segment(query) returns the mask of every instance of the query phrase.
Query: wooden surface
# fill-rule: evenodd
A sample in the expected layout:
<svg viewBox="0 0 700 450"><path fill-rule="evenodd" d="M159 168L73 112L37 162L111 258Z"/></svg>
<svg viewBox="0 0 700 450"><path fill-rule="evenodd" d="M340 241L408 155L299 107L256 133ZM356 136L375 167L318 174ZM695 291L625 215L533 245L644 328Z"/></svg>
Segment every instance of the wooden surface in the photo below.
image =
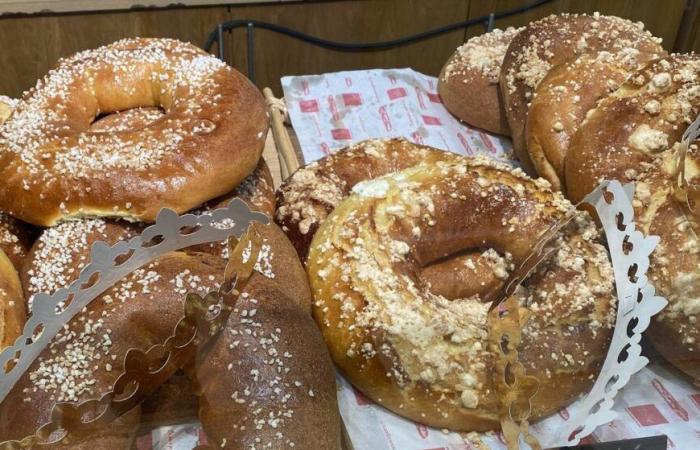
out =
<svg viewBox="0 0 700 450"><path fill-rule="evenodd" d="M496 11L503 11L524 4L524 0L338 0L332 1L278 2L261 4L139 10L14 17L0 17L0 93L16 97L31 86L53 66L58 58L88 48L93 48L127 36L172 37L202 45L210 31L220 22L236 19L256 19L287 26L319 37L346 42L370 42L396 38ZM324 49L264 30L255 30L255 82L259 87L270 86L278 96L281 91L279 78L284 75L317 73L341 70L385 67L412 67L424 73L436 75L448 57L466 37L483 32L483 27L478 25L404 47L383 51L345 53ZM496 26L522 25L550 13L567 11L615 14L644 22L651 31L663 38L666 48L672 49L681 25L686 0L559 0L516 17L498 20ZM226 60L246 74L247 66L245 31L240 29L226 35ZM683 50L700 50L700 19L697 8L690 9L689 25L680 44ZM144 4L160 0L143 0ZM693 5L700 0L687 0Z"/></svg>
<svg viewBox="0 0 700 450"><path fill-rule="evenodd" d="M0 14L32 13L43 12L65 12L111 10L117 10L137 8L164 7L176 4L191 6L196 6L220 4L228 4L274 2L297 1L299 0L147 0L143 1L133 0L0 0Z"/></svg>

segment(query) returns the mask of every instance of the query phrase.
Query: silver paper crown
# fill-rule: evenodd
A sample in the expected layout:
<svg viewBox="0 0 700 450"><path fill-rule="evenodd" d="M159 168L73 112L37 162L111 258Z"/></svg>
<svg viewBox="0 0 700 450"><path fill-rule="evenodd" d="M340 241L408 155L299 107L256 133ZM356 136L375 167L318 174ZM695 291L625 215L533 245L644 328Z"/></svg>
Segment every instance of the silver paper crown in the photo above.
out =
<svg viewBox="0 0 700 450"><path fill-rule="evenodd" d="M40 293L35 296L32 313L14 344L0 352L0 401L1 403L22 375L56 335L61 328L94 299L130 273L165 253L200 244L225 240L232 236L240 238L254 221L267 225L270 219L262 213L251 211L244 201L236 198L223 208L197 215L187 214L181 216L169 209L161 209L154 224L148 227L139 235L111 246L102 241L95 242L91 249L89 262L81 272L79 277L67 287L59 289L52 294Z"/></svg>
<svg viewBox="0 0 700 450"><path fill-rule="evenodd" d="M617 414L612 410L617 392L624 387L632 376L648 364L648 359L642 356L640 343L643 331L648 327L652 316L661 311L667 305L667 300L657 295L646 275L649 265L649 258L659 240L658 236L646 236L635 228L632 200L634 195L634 183L622 185L619 181L605 181L581 202L591 204L595 208L606 235L613 266L618 304L614 333L608 351L606 359L592 388L584 398L573 406L574 411L569 420L559 428L557 434L543 437L544 446L565 446L576 445L584 437L592 433L597 427L614 419Z"/></svg>

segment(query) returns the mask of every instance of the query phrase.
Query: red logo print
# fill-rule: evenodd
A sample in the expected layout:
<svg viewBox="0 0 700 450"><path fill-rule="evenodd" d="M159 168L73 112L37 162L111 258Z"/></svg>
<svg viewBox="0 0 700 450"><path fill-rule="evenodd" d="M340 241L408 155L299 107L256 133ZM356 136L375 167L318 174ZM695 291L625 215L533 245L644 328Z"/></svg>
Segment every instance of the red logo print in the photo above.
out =
<svg viewBox="0 0 700 450"><path fill-rule="evenodd" d="M389 116L387 110L387 106L383 106L379 108L379 112L386 131L390 131L392 128L392 124Z"/></svg>
<svg viewBox="0 0 700 450"><path fill-rule="evenodd" d="M473 150L469 144L467 139L462 133L458 133L457 136L465 151L468 155L473 155L474 151Z"/></svg>
<svg viewBox="0 0 700 450"><path fill-rule="evenodd" d="M340 119L337 106L335 99L332 95L329 95L327 99L328 100L329 108L332 114L333 120L335 121L339 121Z"/></svg>
<svg viewBox="0 0 700 450"><path fill-rule="evenodd" d="M423 424L416 423L415 425L417 429L419 435L422 439L426 439L429 435L429 431L427 427Z"/></svg>
<svg viewBox="0 0 700 450"><path fill-rule="evenodd" d="M332 137L336 140L347 140L351 139L351 135L350 130L343 128L339 129L335 129L331 130Z"/></svg>
<svg viewBox="0 0 700 450"><path fill-rule="evenodd" d="M427 95L430 101L434 103L442 103L442 101L440 97L437 93L427 93Z"/></svg>
<svg viewBox="0 0 700 450"><path fill-rule="evenodd" d="M299 103L301 111L305 113L315 112L319 112L319 108L318 101L315 99L312 99L308 100L301 100Z"/></svg>
<svg viewBox="0 0 700 450"><path fill-rule="evenodd" d="M687 422L689 419L689 414L675 398L663 385L660 380L655 378L652 382L652 386L656 389L669 406L683 421Z"/></svg>
<svg viewBox="0 0 700 450"><path fill-rule="evenodd" d="M423 122L427 125L441 125L441 121L436 117L432 116L422 115Z"/></svg>
<svg viewBox="0 0 700 450"><path fill-rule="evenodd" d="M490 136L480 131L478 132L484 144L491 153L494 154L496 153L496 149L491 140Z"/></svg>
<svg viewBox="0 0 700 450"><path fill-rule="evenodd" d="M308 81L304 80L303 82L302 80L302 88L304 95L309 95L310 90Z"/></svg>
<svg viewBox="0 0 700 450"><path fill-rule="evenodd" d="M423 144L424 142L423 136L419 133L418 132L414 132L411 136L412 136L413 142L417 144Z"/></svg>
<svg viewBox="0 0 700 450"><path fill-rule="evenodd" d="M399 98L406 97L407 95L405 88L401 87L397 87L399 88L394 88L387 90L387 94L390 100L394 100Z"/></svg>
<svg viewBox="0 0 700 450"><path fill-rule="evenodd" d="M359 406L363 406L372 404L372 402L367 399L361 392L354 388L353 389L355 395L356 403Z"/></svg>
<svg viewBox="0 0 700 450"><path fill-rule="evenodd" d="M562 408L558 413L565 421L568 420L569 420L570 416L567 409L566 408Z"/></svg>
<svg viewBox="0 0 700 450"><path fill-rule="evenodd" d="M357 106L362 104L362 100L360 94L358 93L343 93L342 96L344 105L347 107L352 106Z"/></svg>
<svg viewBox="0 0 700 450"><path fill-rule="evenodd" d="M700 408L700 394L694 394L690 395L691 398L697 407Z"/></svg>
<svg viewBox="0 0 700 450"><path fill-rule="evenodd" d="M627 408L628 413L632 416L639 425L644 427L668 423L667 419L660 412L654 404L648 404L646 405L640 405Z"/></svg>
<svg viewBox="0 0 700 450"><path fill-rule="evenodd" d="M417 98L421 109L426 109L425 99L424 98L423 91L418 87L415 88Z"/></svg>

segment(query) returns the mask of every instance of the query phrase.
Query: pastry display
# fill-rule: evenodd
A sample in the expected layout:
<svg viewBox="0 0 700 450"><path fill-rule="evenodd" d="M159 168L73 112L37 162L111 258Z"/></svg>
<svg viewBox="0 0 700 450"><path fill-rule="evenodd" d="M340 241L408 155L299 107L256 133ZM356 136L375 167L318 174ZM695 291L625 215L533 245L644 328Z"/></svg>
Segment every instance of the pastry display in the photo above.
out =
<svg viewBox="0 0 700 450"><path fill-rule="evenodd" d="M549 16L529 24L513 38L504 58L500 76L500 87L513 142L513 148L524 169L529 173L535 173L527 151L525 130L529 107L537 87L551 69L580 54L606 50L615 53L628 49L633 49L643 53L663 53L659 40L643 29L643 24L612 16L576 14L560 14Z"/></svg>
<svg viewBox="0 0 700 450"><path fill-rule="evenodd" d="M610 192L599 191L598 215L590 215L593 204L576 208L604 180L636 183L632 204L636 231L660 237L647 270L641 244L633 254L658 295L668 299L668 307L653 317L646 336L661 356L700 384L700 218L700 141L685 147L682 135L700 113L700 56L668 53L643 25L611 15L550 14L521 28L497 29L469 39L445 62L429 100L469 126L511 138L519 162L458 155L398 136L356 142L297 169L283 149L280 162L290 175L275 189L276 162L262 157L269 126L268 104L252 82L221 60L191 44L171 39L131 38L66 57L19 99L0 98L0 348L11 347L4 375L20 377L0 403L0 441L34 439L45 423L63 424L38 439L53 438L51 445L25 441L26 448L77 449L141 449L140 437L167 425L196 424L197 444L226 449L345 449L341 412L336 377L351 384L358 403L365 399L421 426L466 433L500 430L511 445L508 427L537 422L589 393L597 377L612 384L610 362L617 354L625 307L618 308L617 290L628 292L602 201L617 209ZM124 411L110 417L107 427L78 426L71 408L80 403L96 418L112 389L120 393L120 376L143 372L133 385L166 367L170 370ZM77 281L96 255L100 273L85 273L79 283L95 298L54 317L37 304ZM37 357L26 349L52 320L66 320ZM160 345L186 350L126 364L125 358ZM83 294L73 292L54 308L58 314ZM473 153L468 140L485 133L466 130L463 149ZM275 115L275 140L285 131ZM622 236L628 217L616 216ZM106 248L128 240L131 248ZM384 120L387 136L397 134ZM489 149L500 156L495 138ZM620 250L629 256L630 240Z"/></svg>
<svg viewBox="0 0 700 450"><path fill-rule="evenodd" d="M496 134L509 135L510 129L506 118L499 86L499 78L502 62L509 44L513 38L521 29L511 28L504 30L496 29L490 32L473 37L459 47L442 68L438 81L438 92L446 108L459 119L470 125Z"/></svg>
<svg viewBox="0 0 700 450"><path fill-rule="evenodd" d="M91 248L97 240L112 245L140 234L162 207L206 216L239 197L253 210L272 216L276 206L271 172L260 156L269 124L262 96L248 80L224 63L189 44L167 39L128 39L66 58L18 102L0 98L0 171L4 170L0 195L0 266L1 346L15 341L27 316L36 310L37 293L53 293L74 283L90 261ZM262 241L259 258L223 331L142 403L97 432L60 434L51 448L132 449L137 431L200 418L207 440L218 448L301 448L336 449L340 447L340 425L332 360L311 314L311 298L306 274L291 243L276 225L257 226ZM91 401L110 391L124 369L124 357L129 349L145 350L166 340L184 314L186 294L218 290L229 258L226 243L214 242L162 254L131 273L98 296L60 330L0 404L0 441L29 437L49 421L55 404ZM36 242L16 216L41 227Z"/></svg>
<svg viewBox="0 0 700 450"><path fill-rule="evenodd" d="M468 297L448 298L436 293L420 278L420 269L430 263L474 250L487 251L495 262L493 273L503 283L528 254L543 232L574 207L558 193L551 192L545 184L529 179L523 172L486 160L464 158L460 161L422 163L408 169L355 185L353 194L338 204L316 232L309 251L307 269L314 298L314 313L335 361L351 382L370 398L398 414L431 426L467 431L495 429L499 426L499 400L495 394L492 375L496 356L488 347L487 291L474 292ZM542 386L554 386L558 389L540 389L531 402L533 419L554 412L588 390L607 352L616 307L611 267L605 248L597 242L598 233L591 219L582 215L559 235L556 253L533 273L516 295L527 320L518 354L528 374L537 378Z"/></svg>
<svg viewBox="0 0 700 450"><path fill-rule="evenodd" d="M168 39L126 39L98 49L85 51L65 59L19 101L10 117L0 127L0 210L36 225L50 226L67 219L85 216L111 216L151 222L159 210L165 206L182 213L230 191L255 169L261 154L268 126L264 102L260 93L245 77L216 58L191 45ZM100 115L141 107L159 107L164 115L141 128L112 132L91 131L90 126Z"/></svg>

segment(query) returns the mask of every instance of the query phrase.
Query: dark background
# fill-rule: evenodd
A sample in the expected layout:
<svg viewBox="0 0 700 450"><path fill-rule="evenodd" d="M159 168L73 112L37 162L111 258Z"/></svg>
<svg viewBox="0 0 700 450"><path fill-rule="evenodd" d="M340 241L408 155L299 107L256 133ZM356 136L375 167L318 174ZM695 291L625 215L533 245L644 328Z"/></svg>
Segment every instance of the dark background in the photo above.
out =
<svg viewBox="0 0 700 450"><path fill-rule="evenodd" d="M342 1L298 1L131 10L28 15L0 15L0 94L17 97L50 69L58 58L88 48L93 48L128 36L153 36L178 38L202 46L208 34L220 22L235 19L255 19L280 24L327 39L349 42L367 42L391 39L494 12L511 9L529 3L522 0L346 0ZM255 30L255 82L259 87L270 86L280 96L279 78L284 75L317 73L350 69L389 67L412 67L427 74L436 75L453 50L470 36L483 33L483 27L478 25L403 47L380 51L345 53L324 49L264 30ZM662 37L667 50L681 51L700 50L698 0L557 0L521 15L497 21L496 26L522 25L553 12L599 12L641 21L656 35ZM245 73L247 69L245 29L226 34L226 60Z"/></svg>

